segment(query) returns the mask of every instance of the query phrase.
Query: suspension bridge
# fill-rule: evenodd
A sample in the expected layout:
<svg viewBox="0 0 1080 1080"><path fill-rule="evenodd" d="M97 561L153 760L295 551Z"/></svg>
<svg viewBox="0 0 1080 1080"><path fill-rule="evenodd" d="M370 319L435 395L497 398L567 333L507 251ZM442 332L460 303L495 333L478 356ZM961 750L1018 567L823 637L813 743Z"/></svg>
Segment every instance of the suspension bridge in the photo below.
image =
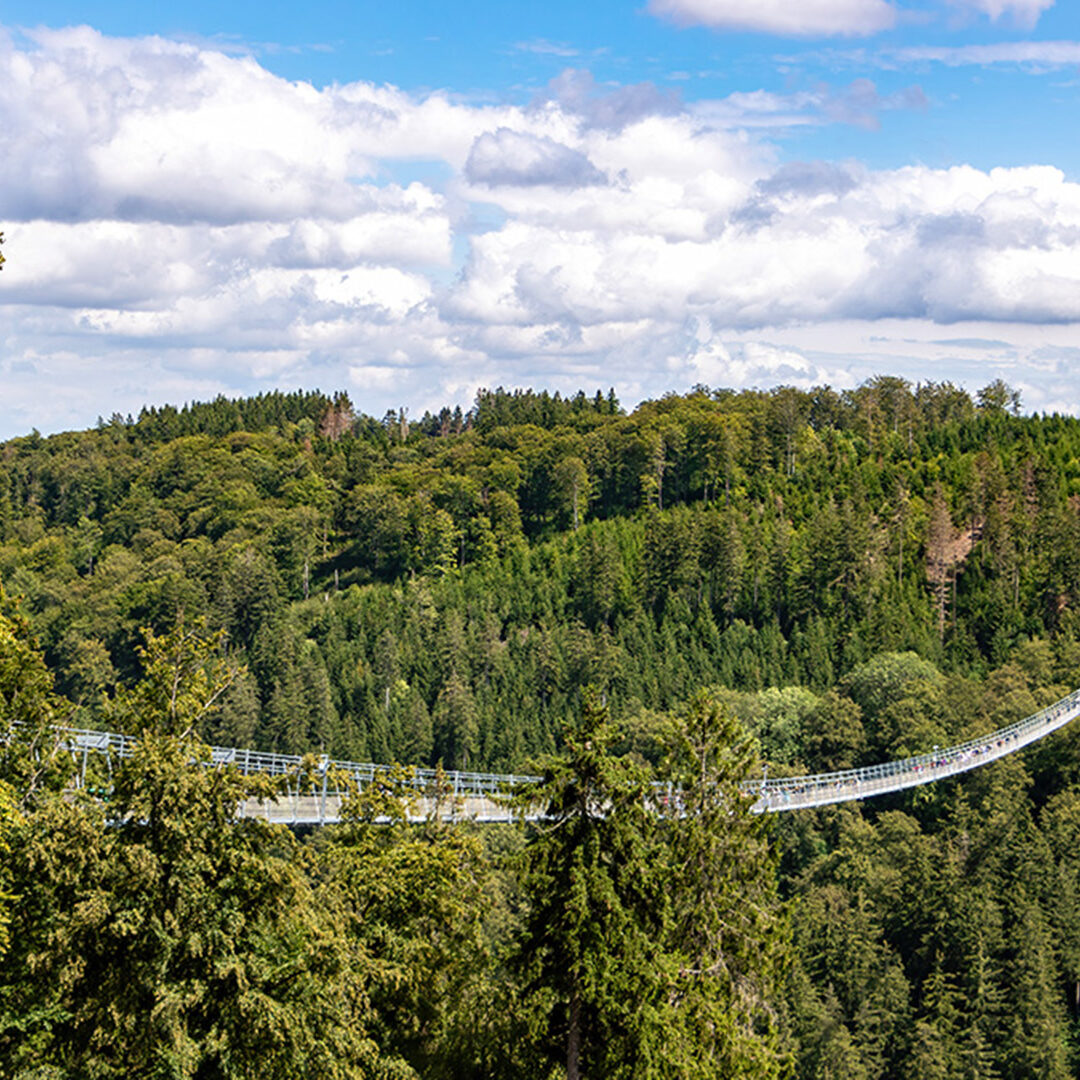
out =
<svg viewBox="0 0 1080 1080"><path fill-rule="evenodd" d="M435 815L449 820L508 821L531 816L509 802L510 793L542 778L536 776L392 766L335 760L327 756L305 757L229 747L211 746L208 767L235 768L245 774L263 774L281 778L282 791L275 799L250 799L240 805L239 814L297 827L339 823L342 806L353 790L363 790L375 784L391 784L407 792L410 818L421 821ZM1080 689L1012 725L956 745L921 755L865 767L821 774L747 780L741 785L755 812L776 813L868 798L922 785L963 773L1007 756L1067 725L1080 714ZM78 783L86 784L89 761L104 758L106 776L111 776L115 762L132 755L137 741L126 735L65 727L60 730L61 741L78 765ZM659 799L678 798L669 794L667 785L657 785ZM543 815L539 807L533 816Z"/></svg>

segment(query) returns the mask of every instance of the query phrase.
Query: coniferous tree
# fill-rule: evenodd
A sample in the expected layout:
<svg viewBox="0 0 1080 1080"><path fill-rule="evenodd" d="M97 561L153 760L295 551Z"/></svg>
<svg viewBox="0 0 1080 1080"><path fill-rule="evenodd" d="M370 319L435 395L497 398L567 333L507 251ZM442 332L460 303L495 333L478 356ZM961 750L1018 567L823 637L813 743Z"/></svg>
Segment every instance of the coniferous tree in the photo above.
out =
<svg viewBox="0 0 1080 1080"><path fill-rule="evenodd" d="M748 738L715 698L699 693L675 723L667 772L676 793L664 821L670 862L664 885L671 906L668 945L678 964L669 993L668 1012L672 1029L666 1044L672 1076L691 1077L770 1078L784 1075L775 1007L777 981L786 953L786 935L776 891L774 866L768 843L769 818L751 812L754 796L739 788L756 759Z"/></svg>
<svg viewBox="0 0 1080 1080"><path fill-rule="evenodd" d="M552 1062L563 1062L568 1080L584 1077L658 1077L662 1075L663 990L672 969L660 947L666 916L657 870L658 838L644 773L629 761L612 756L613 731L604 708L588 697L580 727L566 734L566 756L548 763L542 783L521 793L529 804L543 808L546 821L530 839L525 852L527 866L526 891L530 905L518 954L527 986L541 1014L535 1022L546 1029L543 1045Z"/></svg>
<svg viewBox="0 0 1080 1080"><path fill-rule="evenodd" d="M314 1069L324 1077L356 1077L378 1067L380 1051L365 1033L365 995L330 894L318 894L291 856L288 836L257 820L235 821L237 806L246 798L271 794L266 780L203 767L207 754L195 734L229 682L209 643L182 627L161 639L149 634L143 653L144 677L115 701L116 719L140 736L132 757L119 765L109 808L113 827L104 830L101 809L59 802L53 812L41 815L15 862L23 883L36 882L19 921L22 968L39 1002L22 1016L6 1015L0 1055L16 1073L20 1064L53 1065L64 1075L95 1077L294 1077ZM19 1001L17 982L1 997Z"/></svg>

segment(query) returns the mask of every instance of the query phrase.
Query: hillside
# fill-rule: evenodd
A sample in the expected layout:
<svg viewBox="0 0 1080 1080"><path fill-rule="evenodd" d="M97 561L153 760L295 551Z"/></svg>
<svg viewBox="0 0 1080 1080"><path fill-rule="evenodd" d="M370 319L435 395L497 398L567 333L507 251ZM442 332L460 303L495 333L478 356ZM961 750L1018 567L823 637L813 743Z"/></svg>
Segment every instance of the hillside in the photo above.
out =
<svg viewBox="0 0 1080 1080"><path fill-rule="evenodd" d="M179 609L223 629L232 655L248 667L210 738L292 752L321 747L343 757L516 768L529 753L552 748L558 726L587 683L607 694L615 716L670 707L703 683L745 691L795 685L820 693L880 651L913 651L946 672L979 676L1006 661L1030 638L1046 639L1065 668L1072 665L1080 599L1080 423L1071 418L1014 416L1007 387L988 386L976 402L949 384L913 387L881 377L855 391L704 392L647 403L625 416L611 395L566 399L528 392L484 392L473 410L421 418L356 416L347 398L308 393L146 411L136 420L115 417L92 431L14 440L0 448L0 579L24 604L64 693L82 706L88 723L103 698L134 674L139 627L169 630Z"/></svg>
<svg viewBox="0 0 1080 1080"><path fill-rule="evenodd" d="M0 721L29 723L0 756L0 839L13 853L0 868L0 950L5 907L13 924L0 992L0 1063L18 1077L47 1059L61 1075L122 1076L134 1051L182 1076L255 1076L229 1054L255 1017L272 1034L249 1049L260 1076L293 1076L301 1060L344 1076L555 1076L576 1037L590 1076L896 1077L1065 1077L1076 1073L1080 1006L1080 732L1069 731L961 778L881 799L753 820L732 811L734 783L749 773L836 769L929 750L1010 723L1080 684L1080 420L1019 415L1010 389L995 383L973 399L954 387L878 378L854 391L692 392L622 411L612 396L484 392L469 413L363 418L343 395L272 395L113 418L91 431L17 439L0 446ZM371 826L372 805L308 843L229 817L241 780L189 769L202 739L358 759L543 771L563 829ZM150 748L106 788L123 826L104 830L101 800L64 795L64 760L42 767L40 734L54 717L143 731ZM698 809L675 822L641 812L648 776L680 782ZM143 997L110 977L119 955ZM140 1024L149 1007L163 1010L159 1038ZM589 815L586 789L612 812Z"/></svg>

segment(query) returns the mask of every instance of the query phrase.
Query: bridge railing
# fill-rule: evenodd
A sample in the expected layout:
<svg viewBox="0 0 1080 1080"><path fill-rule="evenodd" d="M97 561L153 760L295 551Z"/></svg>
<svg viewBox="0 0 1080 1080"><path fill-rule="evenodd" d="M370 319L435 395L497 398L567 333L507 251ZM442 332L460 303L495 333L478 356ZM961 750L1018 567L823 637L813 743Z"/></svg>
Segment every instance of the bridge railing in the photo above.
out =
<svg viewBox="0 0 1080 1080"><path fill-rule="evenodd" d="M209 765L215 767L236 767L242 774L258 774L282 777L299 775L305 767L313 765L310 775L330 777L338 786L327 787L328 794L342 794L346 788L339 782L347 778L363 788L379 780L392 780L423 792L439 789L454 797L487 796L506 792L516 786L538 781L540 777L523 774L501 774L460 770L439 770L426 767L408 767L340 760L323 755L295 755L224 746L210 746ZM58 732L73 754L85 757L90 753L119 758L130 758L138 742L133 736L73 727L59 727Z"/></svg>
<svg viewBox="0 0 1080 1080"><path fill-rule="evenodd" d="M820 774L745 781L741 786L758 812L775 812L863 798L898 790L950 776L1002 757L1066 724L1080 714L1080 688L1055 703L1011 725L960 744L900 760L860 768ZM320 821L325 819L326 798L339 798L347 792L346 778L361 788L384 779L412 786L418 793L464 799L475 798L506 806L502 796L523 785L539 782L540 777L524 774L503 774L359 763L312 755L293 755L212 745L208 765L238 768L241 772L298 778L289 791L295 798L301 794L301 775L305 776L304 789L309 793L318 788L321 799ZM113 733L70 727L58 730L73 756L81 757L84 777L89 754L106 755L111 771L111 759L130 757L138 741L134 737ZM656 785L661 806L679 798L666 783Z"/></svg>
<svg viewBox="0 0 1080 1080"><path fill-rule="evenodd" d="M1006 755L1064 725L1080 714L1080 689L1053 704L1006 727L949 747L935 750L929 753L861 768L797 777L786 777L743 782L743 791L758 798L757 810L775 811L848 800L899 790L962 772Z"/></svg>

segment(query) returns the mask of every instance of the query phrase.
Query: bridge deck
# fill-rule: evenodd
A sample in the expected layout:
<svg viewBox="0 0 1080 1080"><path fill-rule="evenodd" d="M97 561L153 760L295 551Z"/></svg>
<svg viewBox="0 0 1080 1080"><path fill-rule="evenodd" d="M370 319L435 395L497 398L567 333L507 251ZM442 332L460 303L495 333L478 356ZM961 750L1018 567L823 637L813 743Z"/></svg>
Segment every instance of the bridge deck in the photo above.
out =
<svg viewBox="0 0 1080 1080"><path fill-rule="evenodd" d="M857 769L799 777L778 778L744 785L744 789L759 796L755 809L764 812L778 812L866 798L928 783L965 772L1015 752L1068 724L1080 714L1080 689L1054 704L1012 725L961 744L919 756Z"/></svg>
<svg viewBox="0 0 1080 1080"><path fill-rule="evenodd" d="M537 776L432 770L340 761L321 756L301 781L301 772L312 759L245 749L212 746L210 765L236 768L245 774L258 773L294 778L287 793L274 800L249 800L239 807L240 814L295 825L331 824L340 820L340 810L346 790L345 778L362 788L379 780L401 779L416 792L409 816L421 821L435 812L449 820L510 821L522 816L508 805L507 796L512 789L540 780ZM1080 714L1080 689L1056 703L1016 723L976 739L924 755L847 771L744 782L743 791L754 798L754 812L780 812L866 798L917 786L962 773L1012 753L1066 725ZM108 759L129 757L135 746L134 738L114 733L65 728L63 732L71 753L81 760L83 776L89 755L104 755ZM438 786L442 796L432 794Z"/></svg>

